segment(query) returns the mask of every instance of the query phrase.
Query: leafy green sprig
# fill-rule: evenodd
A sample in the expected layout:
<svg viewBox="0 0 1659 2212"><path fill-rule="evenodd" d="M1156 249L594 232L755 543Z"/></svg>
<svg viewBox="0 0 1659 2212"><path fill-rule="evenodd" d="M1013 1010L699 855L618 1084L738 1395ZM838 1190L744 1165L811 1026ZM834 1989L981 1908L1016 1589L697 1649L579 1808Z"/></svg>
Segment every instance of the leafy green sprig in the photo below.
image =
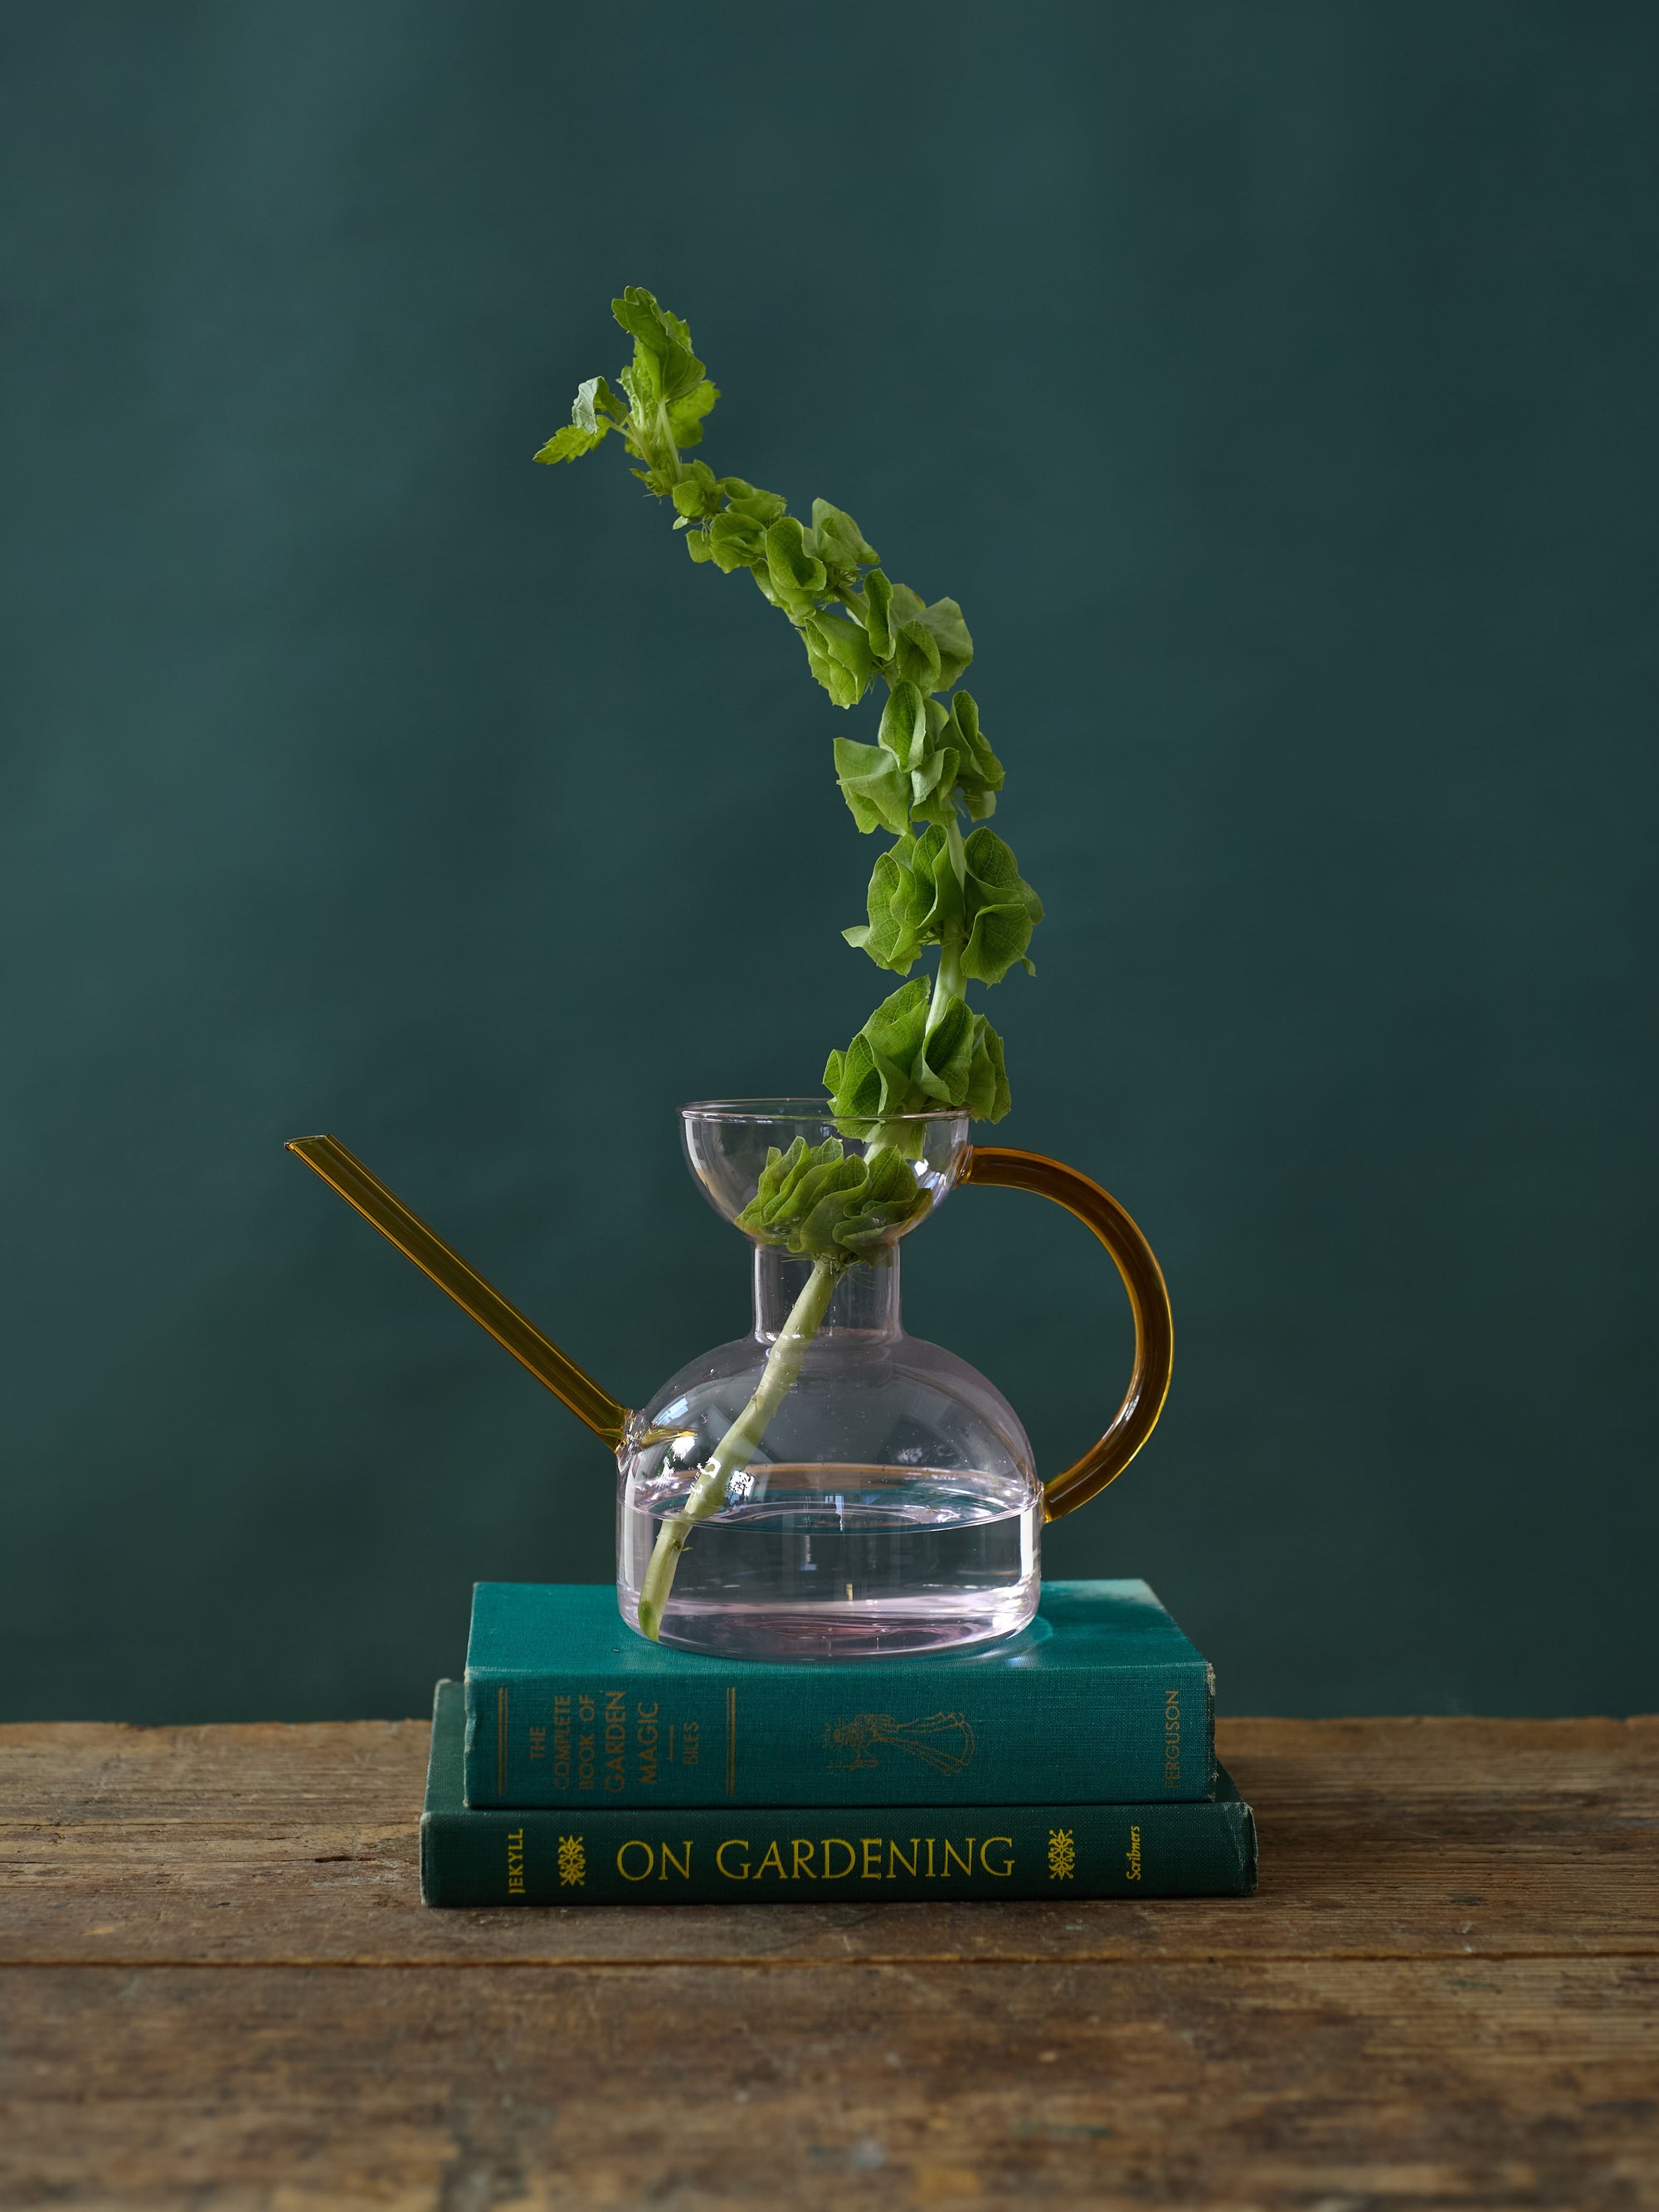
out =
<svg viewBox="0 0 1659 2212"><path fill-rule="evenodd" d="M617 434L648 490L672 501L693 562L750 574L764 599L784 612L801 640L812 674L838 708L854 708L878 680L887 691L873 744L836 738L833 764L844 799L860 832L887 831L895 841L874 863L864 921L842 933L879 967L904 978L925 950L938 948L936 975L905 981L879 1004L847 1047L830 1053L823 1078L838 1137L773 1149L738 1225L759 1240L813 1262L748 1403L701 1466L677 1512L664 1516L638 1597L640 1628L656 1638L680 1556L696 1526L723 1509L732 1478L756 1455L849 1265L879 1257L932 1200L915 1170L927 1126L910 1117L945 1109L997 1121L1010 1105L1001 1038L965 998L968 983L997 984L1017 962L1030 969L1027 946L1043 909L1006 845L988 826L1005 775L961 678L973 660L972 638L954 599L931 602L888 577L854 519L820 498L804 525L779 495L690 459L719 394L693 350L689 327L641 288L629 288L611 308L635 349L614 389L599 377L580 386L570 421L536 455L543 462L574 461Z"/></svg>
<svg viewBox="0 0 1659 2212"><path fill-rule="evenodd" d="M888 831L896 842L877 859L867 892L866 921L843 933L878 965L903 977L927 948L939 952L934 982L909 981L882 1001L848 1047L830 1053L823 1075L833 1115L848 1134L902 1152L920 1141L887 1126L909 1115L954 1109L994 1121L1010 1106L1001 1038L964 996L968 982L998 983L1017 962L1030 969L1027 947L1043 908L1005 842L988 827L1005 772L981 727L976 702L958 683L973 659L973 642L957 603L947 598L928 604L906 585L890 581L853 517L818 498L804 526L781 496L687 457L719 395L694 352L689 327L641 288L629 288L611 308L635 349L614 389L599 377L580 385L570 421L536 455L543 462L572 461L618 434L648 490L672 501L691 559L731 574L744 569L798 632L813 675L838 708L851 708L878 679L887 691L874 744L837 737L833 758L842 793L860 832ZM758 1194L740 1225L792 1249L834 1258L872 1242L868 1224L901 1200L884 1167L880 1189L852 1176L852 1158L837 1166L833 1188L820 1182L833 1163L779 1155L777 1188Z"/></svg>

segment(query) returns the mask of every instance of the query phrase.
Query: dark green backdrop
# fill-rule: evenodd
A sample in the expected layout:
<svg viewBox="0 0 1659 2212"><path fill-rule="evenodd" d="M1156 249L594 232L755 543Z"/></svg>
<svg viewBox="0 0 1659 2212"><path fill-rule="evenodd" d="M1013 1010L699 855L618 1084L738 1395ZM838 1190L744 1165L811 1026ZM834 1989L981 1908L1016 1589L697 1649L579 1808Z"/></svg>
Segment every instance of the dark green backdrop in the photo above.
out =
<svg viewBox="0 0 1659 2212"><path fill-rule="evenodd" d="M459 1662L471 1579L606 1576L613 1468L586 1433L279 1148L290 1133L334 1129L624 1396L744 1324L744 1256L684 1176L672 1109L691 1096L809 1088L880 985L842 942L870 864L828 775L836 716L749 586L692 568L611 452L557 476L529 465L580 380L623 358L606 301L634 280L684 313L725 394L706 451L720 467L854 511L897 575L962 600L979 646L974 686L1011 776L1000 822L1048 902L1037 976L998 994L1018 1103L999 1135L1065 1155L1115 1188L1161 1251L1178 1319L1176 1388L1157 1440L1110 1496L1054 1531L1051 1570L1148 1575L1216 1662L1231 1710L1614 1711L1655 1704L1651 972L1659 9L1639 4L902 5L832 16L757 4L617 11L410 0L13 9L3 75L6 470L4 1710L146 1720L411 1713ZM986 1366L1024 1413L1045 1466L1077 1449L1118 1395L1127 1339L1114 1279L1080 1229L1017 1195L967 1193L910 1249L909 1321Z"/></svg>

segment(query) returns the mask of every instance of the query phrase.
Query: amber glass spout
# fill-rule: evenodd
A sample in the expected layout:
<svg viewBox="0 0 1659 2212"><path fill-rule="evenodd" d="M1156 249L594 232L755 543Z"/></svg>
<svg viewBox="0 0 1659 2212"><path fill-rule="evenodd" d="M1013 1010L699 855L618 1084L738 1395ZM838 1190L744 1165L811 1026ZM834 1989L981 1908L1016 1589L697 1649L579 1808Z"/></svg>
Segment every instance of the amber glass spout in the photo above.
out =
<svg viewBox="0 0 1659 2212"><path fill-rule="evenodd" d="M287 1146L447 1293L613 1450L622 1443L629 1411L467 1264L331 1135L321 1134L289 1140Z"/></svg>

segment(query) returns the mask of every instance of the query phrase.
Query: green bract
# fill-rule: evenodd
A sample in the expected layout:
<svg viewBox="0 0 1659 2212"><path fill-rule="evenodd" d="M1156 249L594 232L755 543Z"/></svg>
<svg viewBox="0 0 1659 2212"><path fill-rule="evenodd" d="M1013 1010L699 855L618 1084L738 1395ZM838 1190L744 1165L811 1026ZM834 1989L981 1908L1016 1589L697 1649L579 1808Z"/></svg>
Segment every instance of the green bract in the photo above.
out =
<svg viewBox="0 0 1659 2212"><path fill-rule="evenodd" d="M761 1243L781 1246L798 1255L846 1262L890 1241L895 1232L928 1207L929 1200L904 1158L890 1146L878 1148L867 1156L847 1153L838 1139L830 1138L814 1149L798 1136L786 1152L770 1147L756 1197L738 1218L738 1224Z"/></svg>
<svg viewBox="0 0 1659 2212"><path fill-rule="evenodd" d="M896 990L875 1010L846 1050L831 1052L823 1074L835 1117L854 1134L866 1135L893 1117L954 1109L994 1121L1007 1112L1010 1102L1000 1036L960 995L948 998L943 1017L934 1019L927 983L919 978ZM893 1141L902 1133L883 1132Z"/></svg>
<svg viewBox="0 0 1659 2212"><path fill-rule="evenodd" d="M732 573L742 568L798 631L812 675L838 708L855 707L878 678L886 691L873 741L837 737L832 759L842 794L860 832L887 831L896 842L875 862L866 896L867 922L842 933L879 966L904 976L927 947L939 950L933 984L916 978L884 1000L844 1051L831 1053L824 1076L837 1126L872 1149L851 1155L838 1140L772 1155L759 1191L739 1224L761 1239L838 1265L889 1240L928 1202L904 1158L920 1156L920 1137L892 1125L898 1116L946 1109L996 1121L1010 1104L1000 1038L964 997L968 983L997 984L1016 963L1031 969L1027 947L1043 909L1006 843L983 824L994 811L1005 771L981 728L976 701L957 684L973 660L973 642L957 601L922 598L888 576L854 518L820 498L803 524L781 496L684 457L719 396L693 351L689 327L641 288L628 288L611 310L635 347L613 389L600 377L580 386L570 421L536 455L544 462L575 460L617 431L649 489L671 500L692 561Z"/></svg>

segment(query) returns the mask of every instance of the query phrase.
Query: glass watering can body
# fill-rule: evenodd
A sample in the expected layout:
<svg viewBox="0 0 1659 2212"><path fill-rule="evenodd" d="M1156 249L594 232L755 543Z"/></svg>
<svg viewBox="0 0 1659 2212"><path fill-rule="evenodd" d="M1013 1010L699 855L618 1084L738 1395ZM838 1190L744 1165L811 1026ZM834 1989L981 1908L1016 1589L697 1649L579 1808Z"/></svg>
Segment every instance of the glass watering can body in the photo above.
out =
<svg viewBox="0 0 1659 2212"><path fill-rule="evenodd" d="M968 1117L950 1112L907 1116L850 1142L819 1100L709 1101L682 1109L684 1150L706 1196L751 1242L755 1315L751 1334L694 1359L633 1412L617 1401L489 1285L331 1136L294 1139L292 1148L476 1318L616 1451L618 1470L617 1573L619 1609L629 1625L671 1645L740 1657L856 1659L986 1642L1018 1631L1037 1606L1042 1525L1092 1496L1127 1465L1157 1422L1168 1387L1172 1348L1169 1301L1155 1258L1133 1222L1100 1186L1042 1154L970 1145ZM963 1184L997 1184L1039 1191L1083 1218L1110 1251L1129 1293L1136 1350L1128 1389L1109 1429L1073 1467L1042 1483L1018 1416L987 1378L949 1352L903 1334L900 1303L900 1241ZM889 1142L903 1152L919 1194L915 1213L828 1261L789 1249L754 1218L763 1173L798 1139L858 1156Z"/></svg>
<svg viewBox="0 0 1659 2212"><path fill-rule="evenodd" d="M900 1139L927 1207L831 1272L821 1320L792 1343L791 1320L812 1297L815 1260L752 1234L753 1331L695 1360L668 1381L631 1423L618 1454L617 1585L622 1613L635 1627L664 1522L684 1510L696 1478L757 1398L766 1423L754 1453L728 1477L721 1508L689 1534L659 1625L661 1642L738 1656L860 1657L985 1640L1023 1627L1037 1605L1042 1498L1027 1439L1014 1410L984 1376L941 1347L906 1336L901 1323L899 1238L929 1217L957 1184L969 1152L967 1116L944 1112L883 1125L883 1136ZM721 1217L743 1228L766 1169L798 1143L811 1152L844 1143L822 1101L708 1101L681 1112L685 1152L700 1185Z"/></svg>

